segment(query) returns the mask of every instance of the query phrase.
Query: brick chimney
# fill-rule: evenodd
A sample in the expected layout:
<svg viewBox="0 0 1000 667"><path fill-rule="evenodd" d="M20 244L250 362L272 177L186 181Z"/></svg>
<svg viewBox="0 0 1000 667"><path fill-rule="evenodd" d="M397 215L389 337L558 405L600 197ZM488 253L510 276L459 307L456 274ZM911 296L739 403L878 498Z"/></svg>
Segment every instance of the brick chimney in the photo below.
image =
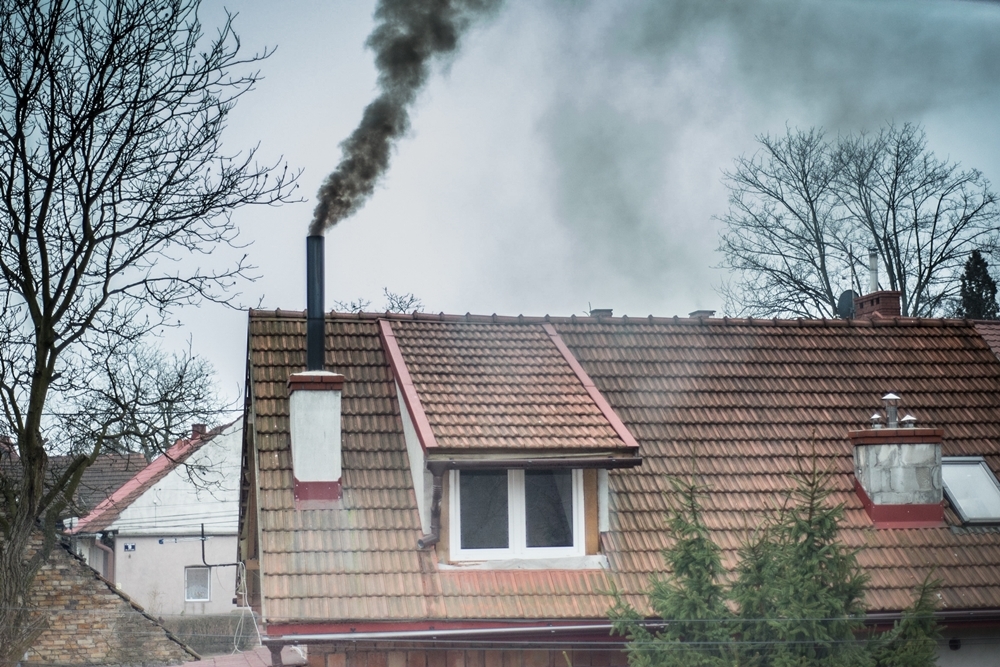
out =
<svg viewBox="0 0 1000 667"><path fill-rule="evenodd" d="M871 418L873 428L851 431L847 434L854 448L854 487L876 528L906 528L937 527L943 525L943 499L941 471L941 444L944 430L932 428L915 428L915 418L909 415L898 420L898 396L890 393L884 396L886 425L882 426L883 415L877 412Z"/></svg>
<svg viewBox="0 0 1000 667"><path fill-rule="evenodd" d="M869 252L869 294L854 298L854 317L858 319L873 319L897 317L901 316L901 292L890 290L879 290L878 281L878 260L876 251L873 247Z"/></svg>
<svg viewBox="0 0 1000 667"><path fill-rule="evenodd" d="M290 421L290 435L296 509L322 509L335 507L342 494L341 483L342 467L341 414L342 391L345 379L343 375L325 371L307 371L291 375L288 380Z"/></svg>

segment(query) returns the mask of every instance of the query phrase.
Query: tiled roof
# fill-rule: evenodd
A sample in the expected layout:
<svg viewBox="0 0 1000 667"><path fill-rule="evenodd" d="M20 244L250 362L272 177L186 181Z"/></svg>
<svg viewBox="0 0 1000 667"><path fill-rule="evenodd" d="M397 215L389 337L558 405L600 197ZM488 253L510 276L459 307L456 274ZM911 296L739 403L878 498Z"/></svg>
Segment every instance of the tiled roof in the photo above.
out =
<svg viewBox="0 0 1000 667"><path fill-rule="evenodd" d="M132 453L130 454L108 454L99 456L84 472L74 498L67 513L84 513L94 508L144 468L148 464L142 454ZM47 470L48 483L56 483L75 457L67 455L57 455L50 457ZM11 449L8 458L4 458L0 464L0 471L14 481L20 478L22 471L21 466L17 463L16 449Z"/></svg>
<svg viewBox="0 0 1000 667"><path fill-rule="evenodd" d="M515 450L620 450L628 446L609 423L542 326L516 326L488 323L440 325L440 323L403 321L394 323L392 328L440 450L500 449Z"/></svg>
<svg viewBox="0 0 1000 667"><path fill-rule="evenodd" d="M84 510L92 510L147 466L147 462L143 455L138 453L123 454L112 454L99 456L83 473L76 495L78 506ZM54 475L63 470L66 464L62 460L70 458L61 456L50 459L49 472Z"/></svg>
<svg viewBox="0 0 1000 667"><path fill-rule="evenodd" d="M259 478L261 569L265 614L269 622L366 620L603 618L610 603L605 592L613 583L639 606L650 575L664 569L660 551L670 543L664 520L669 475L698 474L711 491L705 501L706 519L730 566L743 535L794 483L793 478L813 451L832 473L833 500L846 504L843 540L861 549L859 560L871 576L867 602L872 611L900 610L909 603L913 587L932 569L944 583L940 605L944 609L1000 609L1000 531L957 528L875 530L852 488L852 447L846 433L862 426L888 390L903 396L902 408L928 426L945 428L944 455L985 454L993 470L1000 470L1000 362L971 324L958 321L881 320L876 322L548 318L392 317L392 326L437 437L463 444L470 432L493 438L539 437L530 424L576 404L577 388L553 357L531 357L549 322L640 444L641 468L611 471L611 530L602 537L611 570L460 571L440 569L435 550L417 550L420 527L391 371L380 341L376 315L331 315L327 317L326 368L346 375L343 397L343 499L339 510L294 510L288 435L287 376L305 368L305 319L301 313L253 311L250 320L249 360ZM526 386L542 386L537 402L504 395L489 379L531 378L532 363L557 375L551 386L534 377ZM560 418L585 437L612 437L589 408ZM511 424L491 422L488 405L517 416Z"/></svg>
<svg viewBox="0 0 1000 667"><path fill-rule="evenodd" d="M1000 320L977 320L974 324L977 331L984 339L994 352L1000 356Z"/></svg>

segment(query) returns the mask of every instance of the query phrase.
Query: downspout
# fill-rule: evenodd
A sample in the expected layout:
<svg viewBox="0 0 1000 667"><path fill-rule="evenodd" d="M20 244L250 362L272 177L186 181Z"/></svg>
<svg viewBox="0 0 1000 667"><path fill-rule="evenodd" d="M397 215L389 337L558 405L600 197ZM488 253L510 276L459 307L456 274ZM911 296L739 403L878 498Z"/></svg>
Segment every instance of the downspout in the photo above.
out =
<svg viewBox="0 0 1000 667"><path fill-rule="evenodd" d="M116 585L115 576L115 551L101 542L102 536L95 536L95 546L96 546L105 553L105 568L106 572L103 575L105 579Z"/></svg>

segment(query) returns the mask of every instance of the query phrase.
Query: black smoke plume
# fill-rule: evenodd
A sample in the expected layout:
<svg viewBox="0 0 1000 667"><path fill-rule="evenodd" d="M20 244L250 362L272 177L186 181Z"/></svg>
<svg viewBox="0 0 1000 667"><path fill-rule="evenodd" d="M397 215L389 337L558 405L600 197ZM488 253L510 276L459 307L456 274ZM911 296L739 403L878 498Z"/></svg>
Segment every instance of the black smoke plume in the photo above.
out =
<svg viewBox="0 0 1000 667"><path fill-rule="evenodd" d="M341 145L343 156L335 171L327 177L318 194L319 200L309 232L316 235L357 211L372 193L379 178L387 171L394 142L406 132L409 126L408 109L429 75L429 60L434 56L452 53L458 48L461 35L477 17L493 12L503 0L380 0L375 11L377 26L365 44L375 51L380 95L366 107L360 125Z"/></svg>

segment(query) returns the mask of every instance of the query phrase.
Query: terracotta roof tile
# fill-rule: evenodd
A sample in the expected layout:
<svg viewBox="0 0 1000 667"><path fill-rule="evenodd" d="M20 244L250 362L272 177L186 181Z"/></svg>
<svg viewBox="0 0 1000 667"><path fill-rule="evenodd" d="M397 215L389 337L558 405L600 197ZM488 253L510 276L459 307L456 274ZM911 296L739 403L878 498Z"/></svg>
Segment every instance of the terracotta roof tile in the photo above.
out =
<svg viewBox="0 0 1000 667"><path fill-rule="evenodd" d="M945 428L944 455L985 454L995 471L1000 467L1000 362L972 324L954 321L815 322L549 319L559 335L637 440L644 460L641 468L611 471L611 529L601 540L612 570L465 571L439 569L435 552L415 549L420 529L392 373L382 349L375 315L327 317L327 367L346 376L343 398L344 496L340 510L293 510L285 380L305 365L305 322L302 316L256 312L250 316L250 371L259 476L264 611L269 621L560 618L603 618L610 603L605 592L614 584L640 607L650 575L663 570L661 550L671 542L664 520L670 476L696 473L711 490L705 501L705 518L730 565L744 536L793 483L804 459L814 452L831 473L832 500L846 505L842 534L872 578L866 601L872 610L897 610L909 604L914 584L933 568L943 582L941 605L944 609L1000 608L1000 531L962 528L874 530L853 489L851 451L846 431L863 426L884 392L903 395L903 408L925 424ZM392 328L439 444L454 449L501 446L620 447L621 443L542 329L543 319L420 316L392 317Z"/></svg>

